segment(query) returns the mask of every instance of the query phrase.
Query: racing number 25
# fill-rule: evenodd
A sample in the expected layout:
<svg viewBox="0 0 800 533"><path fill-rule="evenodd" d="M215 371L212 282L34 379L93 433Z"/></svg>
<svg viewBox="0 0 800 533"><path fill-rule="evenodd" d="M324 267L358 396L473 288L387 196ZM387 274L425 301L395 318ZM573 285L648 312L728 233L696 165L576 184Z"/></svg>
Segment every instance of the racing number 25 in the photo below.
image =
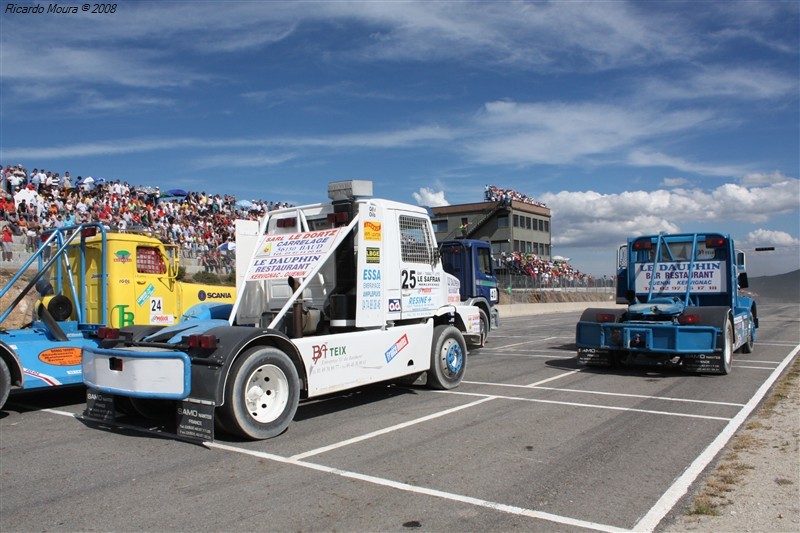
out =
<svg viewBox="0 0 800 533"><path fill-rule="evenodd" d="M414 289L417 283L416 274L415 270L401 270L401 277L402 281L401 285L402 289Z"/></svg>

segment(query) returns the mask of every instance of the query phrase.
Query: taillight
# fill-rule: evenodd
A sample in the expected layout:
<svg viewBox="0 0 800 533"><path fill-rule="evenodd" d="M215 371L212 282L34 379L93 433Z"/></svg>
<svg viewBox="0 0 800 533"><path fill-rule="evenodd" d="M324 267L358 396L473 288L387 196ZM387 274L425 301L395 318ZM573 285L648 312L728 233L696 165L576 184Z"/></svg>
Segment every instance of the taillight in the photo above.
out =
<svg viewBox="0 0 800 533"><path fill-rule="evenodd" d="M82 237L85 238L92 237L96 235L97 233L97 229L96 225L91 227L83 228L81 232Z"/></svg>
<svg viewBox="0 0 800 533"><path fill-rule="evenodd" d="M118 339L120 332L118 328L100 327L97 331L97 337L101 339Z"/></svg>
<svg viewBox="0 0 800 533"><path fill-rule="evenodd" d="M277 219L276 223L276 227L281 228L292 228L296 226L296 218L286 218L282 219Z"/></svg>
<svg viewBox="0 0 800 533"><path fill-rule="evenodd" d="M696 314L690 314L688 315L682 315L678 317L678 323L681 325L696 325L700 324L700 315Z"/></svg>
<svg viewBox="0 0 800 533"><path fill-rule="evenodd" d="M705 243L707 248L717 248L725 246L727 240L723 237L715 236L707 237Z"/></svg>
<svg viewBox="0 0 800 533"><path fill-rule="evenodd" d="M649 238L637 239L633 244L633 250L650 250L652 247L652 242Z"/></svg>
<svg viewBox="0 0 800 533"><path fill-rule="evenodd" d="M610 313L597 313L596 316L596 322L604 323L611 322L616 322L616 317L614 314Z"/></svg>
<svg viewBox="0 0 800 533"><path fill-rule="evenodd" d="M203 335L196 334L188 336L188 343L190 348L213 349L217 347L217 338L212 335Z"/></svg>

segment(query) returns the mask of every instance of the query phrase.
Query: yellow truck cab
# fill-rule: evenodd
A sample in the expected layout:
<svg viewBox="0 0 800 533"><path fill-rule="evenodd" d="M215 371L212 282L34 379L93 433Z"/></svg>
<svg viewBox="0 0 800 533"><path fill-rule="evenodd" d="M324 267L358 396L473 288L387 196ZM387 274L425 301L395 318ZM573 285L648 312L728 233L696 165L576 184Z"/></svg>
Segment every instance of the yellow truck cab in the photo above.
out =
<svg viewBox="0 0 800 533"><path fill-rule="evenodd" d="M7 308L0 312L0 410L13 387L29 389L82 383L81 351L84 346L99 344L98 331L103 328L137 328L143 334L155 328L176 324L187 311L198 304L234 304L236 293L235 287L178 282L179 247L167 245L148 233L108 233L98 222L76 226L64 227L44 233L40 247L0 292L1 298L18 282L24 282L28 269L38 261L38 269ZM34 287L39 295L32 322L20 329L3 329L2 324Z"/></svg>

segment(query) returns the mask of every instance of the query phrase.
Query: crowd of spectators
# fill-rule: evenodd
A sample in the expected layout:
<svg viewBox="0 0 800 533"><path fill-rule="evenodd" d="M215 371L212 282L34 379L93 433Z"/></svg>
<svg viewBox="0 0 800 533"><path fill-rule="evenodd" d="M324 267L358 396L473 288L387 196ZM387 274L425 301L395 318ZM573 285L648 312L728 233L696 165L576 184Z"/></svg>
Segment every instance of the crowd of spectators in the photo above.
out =
<svg viewBox="0 0 800 533"><path fill-rule="evenodd" d="M593 276L581 272L573 267L566 261L551 261L540 258L535 254L526 254L515 251L510 253L502 252L498 263L499 268L506 269L508 273L532 278L534 287L584 287L595 286L595 280Z"/></svg>
<svg viewBox="0 0 800 533"><path fill-rule="evenodd" d="M290 206L284 202L260 201L237 201L234 196L173 190L162 193L159 187L134 186L124 181L79 176L73 179L69 172L57 173L36 168L29 172L23 165L8 166L0 174L0 223L9 230L3 233L3 262L12 260L10 242L14 236L24 236L27 251L32 252L38 248L41 232L67 225L94 222L102 223L109 231L124 232L138 230L146 230L166 243L179 245L184 257L197 259L207 272L223 274L232 272L234 261L228 245L234 238L234 219L256 219L270 210Z"/></svg>
<svg viewBox="0 0 800 533"><path fill-rule="evenodd" d="M514 189L503 189L493 185L486 185L485 187L484 196L486 201L499 202L504 205L511 205L511 201L516 201L526 203L540 207L547 207L544 203L539 202L526 195L513 190Z"/></svg>

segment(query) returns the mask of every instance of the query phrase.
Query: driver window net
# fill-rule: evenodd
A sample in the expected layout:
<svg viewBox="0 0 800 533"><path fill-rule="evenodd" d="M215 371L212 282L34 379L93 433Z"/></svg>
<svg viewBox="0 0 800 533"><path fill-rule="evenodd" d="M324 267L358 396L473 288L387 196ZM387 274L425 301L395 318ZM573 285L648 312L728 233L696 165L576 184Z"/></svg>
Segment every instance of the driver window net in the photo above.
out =
<svg viewBox="0 0 800 533"><path fill-rule="evenodd" d="M428 264L433 263L434 251L433 239L429 231L427 219L423 218L401 215L399 218L401 241L401 255L404 262L426 263Z"/></svg>
<svg viewBox="0 0 800 533"><path fill-rule="evenodd" d="M145 247L137 247L137 253L136 257L137 267L137 272L147 274L165 274L167 270L165 262L160 252L157 248Z"/></svg>

